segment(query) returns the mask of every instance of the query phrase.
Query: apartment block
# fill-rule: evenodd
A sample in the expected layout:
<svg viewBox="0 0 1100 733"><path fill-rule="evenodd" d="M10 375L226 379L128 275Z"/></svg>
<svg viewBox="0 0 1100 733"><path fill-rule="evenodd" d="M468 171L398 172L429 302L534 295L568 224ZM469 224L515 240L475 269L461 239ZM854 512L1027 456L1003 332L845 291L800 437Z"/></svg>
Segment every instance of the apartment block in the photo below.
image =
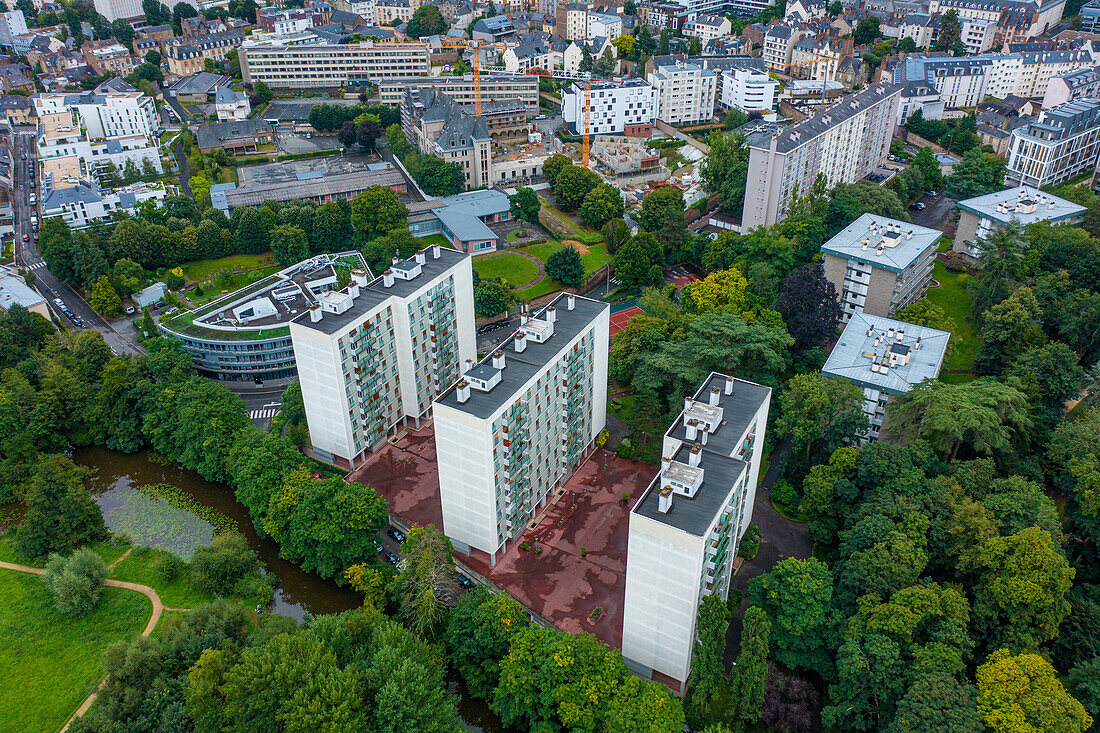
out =
<svg viewBox="0 0 1100 733"><path fill-rule="evenodd" d="M1085 207L1027 186L1021 186L957 202L956 206L960 212L956 235L951 248L973 262L980 256L984 241L997 229L1015 220L1023 226L1042 221L1054 223L1074 223L1080 220L1086 211Z"/></svg>
<svg viewBox="0 0 1100 733"><path fill-rule="evenodd" d="M29 33L24 14L21 10L14 10L0 13L0 47L12 48L15 37Z"/></svg>
<svg viewBox="0 0 1100 733"><path fill-rule="evenodd" d="M1015 129L1011 133L1005 178L1007 182L1038 187L1055 186L1082 173L1089 173L1096 169L1100 151L1100 99L1074 99L1052 108L1042 110L1035 121Z"/></svg>
<svg viewBox="0 0 1100 733"><path fill-rule="evenodd" d="M75 111L88 139L135 135L154 136L161 129L153 100L120 79L112 79L102 84L93 91L77 93L67 92L51 92L34 95L32 101L37 116L70 110Z"/></svg>
<svg viewBox="0 0 1100 733"><path fill-rule="evenodd" d="M592 82L589 97L589 134L648 134L657 115L657 90L641 79L630 79L623 82ZM562 114L564 123L572 134L580 134L583 123L584 87L579 83L575 83L562 92Z"/></svg>
<svg viewBox="0 0 1100 733"><path fill-rule="evenodd" d="M382 81L415 76L427 76L430 69L428 46L380 44L365 42L344 45L322 44L294 46L275 40L247 41L240 46L239 54L244 83L266 82L272 89L330 89L342 86L361 86L364 82L377 83Z"/></svg>
<svg viewBox="0 0 1100 733"><path fill-rule="evenodd" d="M87 40L81 49L84 59L97 76L111 75L122 77L129 75L140 62L132 56L127 48L112 37L100 40Z"/></svg>
<svg viewBox="0 0 1100 733"><path fill-rule="evenodd" d="M629 519L622 654L634 673L665 682L682 691L690 674L698 607L704 597L714 595L727 600L736 552L752 518L772 389L761 385L713 372L692 397L685 398L684 410L663 438L661 470L631 511Z"/></svg>
<svg viewBox="0 0 1100 733"><path fill-rule="evenodd" d="M555 35L567 41L578 40L582 41L588 39L588 7L585 3L569 2L558 5L556 13L556 28Z"/></svg>
<svg viewBox="0 0 1100 733"><path fill-rule="evenodd" d="M865 313L857 313L850 319L822 369L824 376L848 380L863 390L864 411L871 425L864 441L872 442L878 438L884 423L888 402L892 396L906 393L923 380L936 378L942 366L950 333Z"/></svg>
<svg viewBox="0 0 1100 733"><path fill-rule="evenodd" d="M397 261L378 278L371 279L366 270L353 270L351 283L345 289L325 291L289 326L313 449L321 458L350 467L385 440L391 431L407 420L418 421L427 415L436 396L460 376L462 364L476 356L471 258L467 255L435 245L406 260Z"/></svg>
<svg viewBox="0 0 1100 733"><path fill-rule="evenodd" d="M1100 98L1100 65L1053 77L1049 81L1042 102L1042 109L1055 107L1075 99L1090 98Z"/></svg>
<svg viewBox="0 0 1100 733"><path fill-rule="evenodd" d="M506 543L520 535L541 509L553 501L566 480L585 458L605 424L609 320L609 305L565 292L531 318L522 318L518 330L480 363L469 362L459 382L437 398L433 412L444 529L458 551L469 554L472 548L488 554L491 565Z"/></svg>
<svg viewBox="0 0 1100 733"><path fill-rule="evenodd" d="M742 224L744 232L756 226L768 226L784 219L792 194L806 195L819 174L824 175L830 187L840 183L853 183L863 178L884 162L891 140L902 88L886 82L872 85L845 98L834 106L750 144L748 180L755 183L747 189Z"/></svg>
<svg viewBox="0 0 1100 733"><path fill-rule="evenodd" d="M717 86L716 73L692 62L676 58L672 63L657 65L653 71L647 74L647 81L656 93L656 118L672 125L711 121L714 113Z"/></svg>
<svg viewBox="0 0 1100 733"><path fill-rule="evenodd" d="M865 213L838 234L822 245L823 265L826 277L835 287L843 309L845 321L858 313L888 316L921 297L930 285L937 242L942 235L939 231L900 221Z"/></svg>
<svg viewBox="0 0 1100 733"><path fill-rule="evenodd" d="M393 106L400 106L407 87L414 86L422 90L430 87L442 92L454 102L460 105L471 106L475 104L475 85L472 73L461 76L421 77L399 78L380 81L377 86L381 103ZM539 107L538 98L538 76L493 74L480 77L480 93L482 101L519 101L523 103L529 116L537 116Z"/></svg>

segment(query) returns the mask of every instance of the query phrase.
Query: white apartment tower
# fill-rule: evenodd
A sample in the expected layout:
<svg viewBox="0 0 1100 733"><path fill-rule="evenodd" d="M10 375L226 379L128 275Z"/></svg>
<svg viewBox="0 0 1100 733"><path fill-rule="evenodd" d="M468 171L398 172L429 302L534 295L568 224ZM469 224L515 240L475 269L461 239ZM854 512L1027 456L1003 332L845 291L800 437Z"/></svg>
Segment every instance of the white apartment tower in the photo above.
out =
<svg viewBox="0 0 1100 733"><path fill-rule="evenodd" d="M384 441L392 428L409 419L417 421L427 414L435 397L459 377L461 364L476 355L471 258L467 255L435 244L407 260L397 260L381 277L371 280L366 270L353 271L351 283L341 291L327 291L289 326L313 449L323 459L353 467L358 459Z"/></svg>
<svg viewBox="0 0 1100 733"><path fill-rule="evenodd" d="M14 42L15 37L29 33L24 14L21 10L14 10L12 11L0 13L0 46L7 48L11 48Z"/></svg>
<svg viewBox="0 0 1100 733"><path fill-rule="evenodd" d="M819 174L824 176L830 188L839 183L853 183L865 177L885 161L894 128L894 119L900 103L902 86L879 82L845 98L839 103L750 145L748 180L754 183L746 191L742 227L743 232L759 226L769 226L785 218L792 195L806 196Z"/></svg>
<svg viewBox="0 0 1100 733"><path fill-rule="evenodd" d="M656 91L656 118L669 124L682 124L709 121L713 116L716 97L717 81L715 73L692 62L676 59L674 63L660 65L647 75L647 81Z"/></svg>
<svg viewBox="0 0 1100 733"><path fill-rule="evenodd" d="M491 564L507 542L522 533L541 508L553 501L556 492L586 456L605 425L609 320L608 304L570 294L562 294L533 318L525 318L517 330L498 350L479 363L469 362L461 380L437 399L433 412L444 531L460 552L469 553L473 547L487 554Z"/></svg>
<svg viewBox="0 0 1100 733"><path fill-rule="evenodd" d="M648 134L656 116L656 91L642 79L631 79L623 82L592 82L589 97L589 134ZM562 113L564 122L572 134L581 134L583 123L584 88L578 83L574 83L562 93Z"/></svg>
<svg viewBox="0 0 1100 733"><path fill-rule="evenodd" d="M661 470L630 512L629 523L622 653L632 670L646 677L658 678L682 690L690 674L698 607L704 596L717 595L726 601L735 556L752 517L772 388L712 372L693 397L686 397L684 410L663 437Z"/></svg>

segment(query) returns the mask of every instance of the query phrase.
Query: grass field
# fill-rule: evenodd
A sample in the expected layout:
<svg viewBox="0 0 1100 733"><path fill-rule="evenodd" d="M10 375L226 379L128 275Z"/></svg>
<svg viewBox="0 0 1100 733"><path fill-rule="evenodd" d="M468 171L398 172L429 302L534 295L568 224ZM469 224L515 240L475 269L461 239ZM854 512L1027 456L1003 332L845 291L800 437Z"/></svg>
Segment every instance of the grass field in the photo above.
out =
<svg viewBox="0 0 1100 733"><path fill-rule="evenodd" d="M418 238L418 241L422 243L424 248L433 245L438 245L444 247L453 248L453 245L441 234L432 234L427 236Z"/></svg>
<svg viewBox="0 0 1100 733"><path fill-rule="evenodd" d="M210 278L220 271L238 269L244 271L264 268L279 267L269 251L262 254L242 254L213 259L198 260L183 266L184 276L188 283L206 280Z"/></svg>
<svg viewBox="0 0 1100 733"><path fill-rule="evenodd" d="M115 588L106 588L95 610L85 618L71 619L63 617L54 609L50 595L39 576L8 570L0 570L0 634L4 649L0 661L0 733L57 732L102 677L102 653L112 642L138 637L152 610L150 601L139 593Z"/></svg>
<svg viewBox="0 0 1100 733"><path fill-rule="evenodd" d="M473 258L473 264L474 268L482 278L489 279L503 278L511 285L524 285L536 277L538 273L537 265L521 255L511 252L500 252Z"/></svg>
<svg viewBox="0 0 1100 733"><path fill-rule="evenodd" d="M946 361L943 368L949 370L970 370L973 366L974 359L980 346L980 338L973 326L967 319L971 306L972 299L965 286L969 276L964 273L955 273L947 270L941 262L937 261L934 266L933 276L940 283L940 287L930 289L926 296L932 302L940 306L955 321L957 328L951 339L955 346L953 354ZM964 377L968 375L943 375L949 377Z"/></svg>
<svg viewBox="0 0 1100 733"><path fill-rule="evenodd" d="M587 252L581 256L585 269L586 276L590 275L603 266L605 261L611 261L612 257L608 254L606 244L599 244L586 246ZM561 284L547 276L531 287L517 291L516 295L525 300L530 300L563 289ZM533 256L545 262L550 255L561 249L564 245L556 241L524 247L520 251Z"/></svg>
<svg viewBox="0 0 1100 733"><path fill-rule="evenodd" d="M166 607L175 608L192 608L213 601L212 597L198 591L191 585L190 570L186 570L173 580L166 582L158 578L153 570L153 563L156 558L167 553L158 549L131 555L122 560L110 573L111 578L151 586L157 593Z"/></svg>

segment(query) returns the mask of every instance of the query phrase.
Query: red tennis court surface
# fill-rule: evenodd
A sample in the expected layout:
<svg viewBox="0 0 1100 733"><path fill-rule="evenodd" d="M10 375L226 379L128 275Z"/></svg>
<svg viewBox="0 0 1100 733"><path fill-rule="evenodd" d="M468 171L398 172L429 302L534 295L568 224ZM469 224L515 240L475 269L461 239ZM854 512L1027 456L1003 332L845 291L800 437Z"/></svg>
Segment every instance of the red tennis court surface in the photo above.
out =
<svg viewBox="0 0 1100 733"><path fill-rule="evenodd" d="M636 306L633 306L629 308L610 315L609 337L613 337L625 328L627 323L633 318L644 313L642 309Z"/></svg>
<svg viewBox="0 0 1100 733"><path fill-rule="evenodd" d="M699 281L701 279L697 276L689 273L689 274L668 279L667 282L675 285L678 290L693 282Z"/></svg>

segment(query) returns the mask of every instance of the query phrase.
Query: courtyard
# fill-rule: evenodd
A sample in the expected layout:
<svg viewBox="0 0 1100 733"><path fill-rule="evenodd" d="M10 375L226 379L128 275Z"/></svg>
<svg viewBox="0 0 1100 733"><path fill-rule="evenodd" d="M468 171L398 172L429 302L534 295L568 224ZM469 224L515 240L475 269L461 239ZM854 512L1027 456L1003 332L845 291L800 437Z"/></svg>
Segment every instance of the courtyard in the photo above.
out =
<svg viewBox="0 0 1100 733"><path fill-rule="evenodd" d="M475 549L470 555L455 553L456 561L498 589L508 592L538 617L569 634L587 630L615 648L621 647L629 511L657 471L650 464L618 458L608 451L596 450L574 473L542 514L491 563L488 555ZM416 430L408 429L351 473L348 478L371 486L389 501L392 513L409 526L442 525L433 430L429 423Z"/></svg>

